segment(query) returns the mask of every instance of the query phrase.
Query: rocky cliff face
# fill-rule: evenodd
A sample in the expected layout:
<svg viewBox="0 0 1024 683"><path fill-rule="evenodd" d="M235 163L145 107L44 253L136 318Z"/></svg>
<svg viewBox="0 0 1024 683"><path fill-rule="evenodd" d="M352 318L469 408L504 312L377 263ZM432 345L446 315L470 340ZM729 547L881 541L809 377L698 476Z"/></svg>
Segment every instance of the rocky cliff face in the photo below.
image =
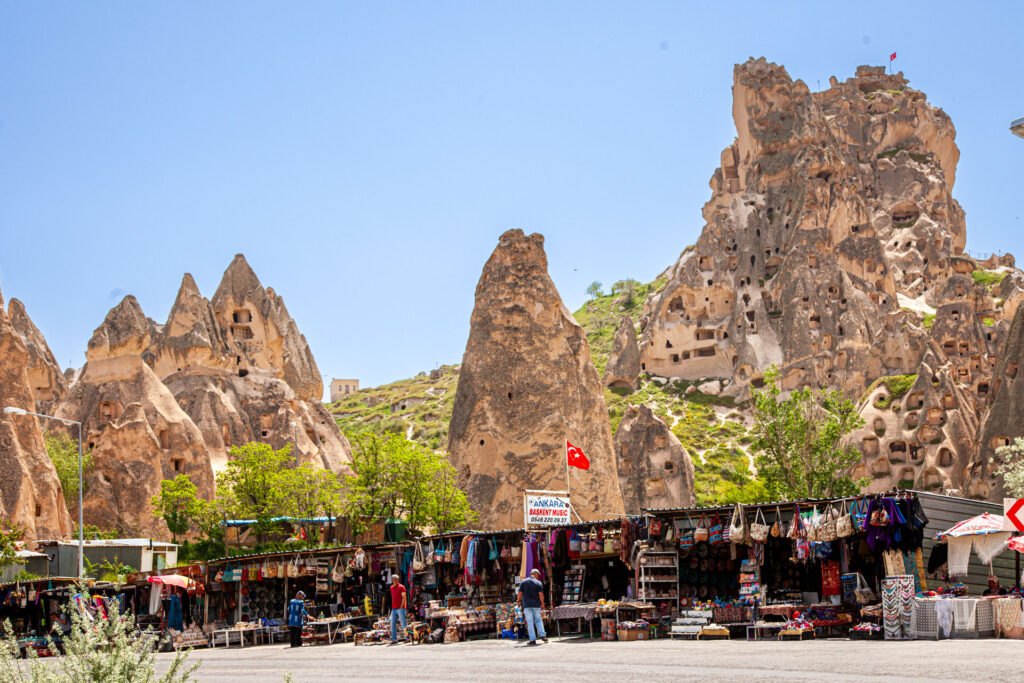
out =
<svg viewBox="0 0 1024 683"><path fill-rule="evenodd" d="M87 447L92 448L97 470L87 483L86 522L134 535L167 535L162 521L153 520L149 501L159 490L160 480L187 473L203 497L214 494L214 473L226 465L229 447L259 440L279 449L289 443L300 463L310 463L336 471L346 470L351 448L319 401L323 386L308 346L278 296L263 288L241 254L230 265L213 301L203 298L190 274L185 275L166 324L160 325L147 318L131 295L111 310L88 344L87 363L56 408L58 415L83 422Z"/></svg>
<svg viewBox="0 0 1024 683"><path fill-rule="evenodd" d="M666 424L654 414L647 405L630 406L616 431L614 442L619 480L626 512L630 514L639 514L645 508L671 508L692 506L696 503L694 466L688 453Z"/></svg>
<svg viewBox="0 0 1024 683"><path fill-rule="evenodd" d="M627 315L622 317L614 338L612 350L605 368L603 379L605 386L632 390L636 388L638 377L641 371L641 358L636 339L636 330L632 319Z"/></svg>
<svg viewBox="0 0 1024 683"><path fill-rule="evenodd" d="M67 381L53 354L49 348L43 335L28 316L24 306L20 300L12 298L9 304L9 318L11 324L24 343L28 353L27 368L29 385L35 398L35 412L49 414L54 404L63 397L67 389Z"/></svg>
<svg viewBox="0 0 1024 683"><path fill-rule="evenodd" d="M974 443L992 392L992 371L1011 316L1024 293L1018 276L1004 277L1013 265L1012 257L979 263L962 254L966 238L964 213L952 195L958 155L952 123L901 75L887 75L882 67L859 67L855 77L815 94L781 67L761 59L736 66L733 90L737 138L724 152L711 181L712 197L703 209L706 224L697 242L670 268L668 285L645 304L641 350L644 371L689 380L723 378L723 392L742 401L770 365L778 366L784 389L824 385L856 398L872 387L861 408L868 423L854 438L865 453L864 473L873 477L872 490L902 483L937 490L961 491L979 455ZM911 393L891 398L878 379L917 374ZM1003 280L997 286L971 275L980 270ZM987 496L988 485L978 483L964 493ZM935 320L929 331L924 313Z"/></svg>
<svg viewBox="0 0 1024 683"><path fill-rule="evenodd" d="M592 364L585 334L564 305L548 274L542 236L513 229L502 235L480 278L449 431L449 451L474 509L480 513L482 529L522 526L522 496L524 489L565 490L565 442L567 438L587 452L591 463L590 471L571 470L573 506L584 519L597 519L620 514L623 508L616 472L607 407L602 396L602 382Z"/></svg>
<svg viewBox="0 0 1024 683"><path fill-rule="evenodd" d="M8 414L0 411L0 523L23 526L28 540L66 537L72 533L72 524L63 499L63 493L55 471L45 449L40 422L35 417ZM32 366L41 359L40 348L31 349L12 323L18 317L20 330L26 330L26 320L31 325L21 306L13 301L9 313L4 310L3 299L0 295L0 408L12 407L35 412L37 395L32 389L40 387L40 380L46 373L30 373L30 368L40 369L38 365Z"/></svg>

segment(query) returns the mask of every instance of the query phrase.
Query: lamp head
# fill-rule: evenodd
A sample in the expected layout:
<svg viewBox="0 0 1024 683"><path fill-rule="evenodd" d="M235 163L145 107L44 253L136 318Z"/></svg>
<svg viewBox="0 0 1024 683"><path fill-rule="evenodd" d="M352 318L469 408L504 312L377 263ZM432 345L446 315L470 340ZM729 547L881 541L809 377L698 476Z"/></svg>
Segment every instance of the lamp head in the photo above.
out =
<svg viewBox="0 0 1024 683"><path fill-rule="evenodd" d="M8 414L23 415L27 415L29 411L16 407L9 406L4 408L4 413Z"/></svg>

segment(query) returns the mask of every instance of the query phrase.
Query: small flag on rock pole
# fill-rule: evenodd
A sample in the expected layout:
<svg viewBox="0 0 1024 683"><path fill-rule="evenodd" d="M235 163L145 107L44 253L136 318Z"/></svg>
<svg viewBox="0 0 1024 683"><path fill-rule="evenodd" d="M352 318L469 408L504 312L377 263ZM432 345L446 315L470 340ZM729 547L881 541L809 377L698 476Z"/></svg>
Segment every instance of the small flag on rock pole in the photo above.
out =
<svg viewBox="0 0 1024 683"><path fill-rule="evenodd" d="M889 61L889 70L891 74L892 64L893 60L897 57L897 53L893 52L890 56Z"/></svg>

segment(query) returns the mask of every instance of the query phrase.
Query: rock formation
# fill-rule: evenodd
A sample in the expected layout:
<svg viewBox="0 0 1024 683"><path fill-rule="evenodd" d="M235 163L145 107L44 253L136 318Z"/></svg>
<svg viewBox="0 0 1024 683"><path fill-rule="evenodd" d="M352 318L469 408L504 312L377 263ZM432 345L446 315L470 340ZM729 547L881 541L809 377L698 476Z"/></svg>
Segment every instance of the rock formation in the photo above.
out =
<svg viewBox="0 0 1024 683"><path fill-rule="evenodd" d="M593 366L585 334L566 308L548 274L542 236L512 229L501 236L499 244L484 267L477 289L468 342L462 363L449 433L449 450L473 509L479 513L481 528L520 527L523 523L522 496L524 489L565 490L565 439L584 449L591 463L589 471L572 470L570 482L574 508L586 521L620 515L624 508L616 474L608 413L599 376Z"/></svg>
<svg viewBox="0 0 1024 683"><path fill-rule="evenodd" d="M936 490L961 491L977 463L976 437L991 393L993 368L1012 315L1024 294L1024 278L1012 273L995 286L971 278L976 270L1012 271L1012 255L980 263L963 254L966 237L964 212L951 194L959 155L952 123L900 74L890 75L881 67L859 67L855 77L841 83L834 76L827 91L814 93L775 64L753 59L735 68L733 116L739 136L724 152L711 181L712 196L702 211L706 224L694 247L688 247L668 272L668 285L644 304L641 345L643 369L651 374L697 381L719 377L723 393L743 401L761 383L763 370L777 365L784 390L807 386L837 388L856 400L873 387L860 406L868 424L853 439L865 452L864 473L873 477L872 490L900 483ZM911 393L890 401L881 378L917 374ZM965 493L984 497L990 485L978 483ZM925 316L935 315L930 331Z"/></svg>
<svg viewBox="0 0 1024 683"><path fill-rule="evenodd" d="M40 348L30 349L12 323L15 317L24 316L19 322L23 330L28 319L22 307L12 302L10 314L4 311L2 295L0 295L0 526L21 525L25 530L27 540L68 537L72 531L72 523L64 502L61 486L45 448L42 433L42 426L36 417L3 413L2 408L11 407L36 412L36 399L30 375L39 387L41 374L30 374L30 367L42 357Z"/></svg>
<svg viewBox="0 0 1024 683"><path fill-rule="evenodd" d="M50 414L53 405L63 397L67 389L67 381L60 367L48 346L44 337L28 316L21 301L13 297L9 303L9 318L14 329L21 337L28 351L27 369L30 387L35 398L35 412Z"/></svg>
<svg viewBox="0 0 1024 683"><path fill-rule="evenodd" d="M616 388L635 389L637 380L641 370L641 360L634 324L630 316L626 315L622 319L614 337L612 350L605 368L603 379L605 386Z"/></svg>
<svg viewBox="0 0 1024 683"><path fill-rule="evenodd" d="M694 466L688 453L666 424L654 414L647 405L629 407L616 431L614 443L619 481L626 513L639 514L645 508L671 508L692 506L696 503Z"/></svg>
<svg viewBox="0 0 1024 683"><path fill-rule="evenodd" d="M259 440L277 448L291 444L298 461L344 472L350 459L350 447L319 400L324 389L312 353L280 299L272 290L263 288L241 254L227 270L212 303L201 295L191 275L186 274L166 323L161 326L146 317L134 297L128 296L110 312L89 343L86 365L57 407L57 415L83 422L88 447L92 449L97 470L86 484L86 522L106 528L113 525L124 534L166 536L166 526L152 517L149 499L159 491L160 480L187 473L203 497L213 496L215 472L226 466L229 447Z"/></svg>

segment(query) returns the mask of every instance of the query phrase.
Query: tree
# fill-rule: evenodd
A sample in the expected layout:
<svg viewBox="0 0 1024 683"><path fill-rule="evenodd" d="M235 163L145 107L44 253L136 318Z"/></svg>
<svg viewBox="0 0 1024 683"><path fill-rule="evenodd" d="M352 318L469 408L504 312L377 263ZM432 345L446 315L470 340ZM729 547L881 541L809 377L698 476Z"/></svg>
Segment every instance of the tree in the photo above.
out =
<svg viewBox="0 0 1024 683"><path fill-rule="evenodd" d="M154 517L163 519L172 535L172 541L176 543L178 537L188 533L200 511L196 488L187 475L179 474L174 479L161 481L160 493L152 498L153 512Z"/></svg>
<svg viewBox="0 0 1024 683"><path fill-rule="evenodd" d="M294 463L290 444L276 450L264 443L252 442L244 445L231 447L226 468L217 475L217 486L220 505L225 513L255 520L253 530L259 541L274 528L273 518L280 516L286 505L286 496L283 487L285 479L284 471Z"/></svg>
<svg viewBox="0 0 1024 683"><path fill-rule="evenodd" d="M639 282L633 279L628 278L617 282L612 287L612 294L621 293L620 303L627 308L632 306L639 286L641 286Z"/></svg>
<svg viewBox="0 0 1024 683"><path fill-rule="evenodd" d="M0 523L0 570L16 564L25 564L17 555L18 548L17 543L23 537L24 531L23 527L16 524L11 527L9 531L4 531L5 523Z"/></svg>
<svg viewBox="0 0 1024 683"><path fill-rule="evenodd" d="M1016 437L1013 444L997 448L995 453L1004 463L994 470L995 474L1003 477L1005 493L1007 497L1024 498L1024 438Z"/></svg>
<svg viewBox="0 0 1024 683"><path fill-rule="evenodd" d="M18 660L20 647L8 619L3 625L7 635L0 639L0 680L24 683L182 683L191 679L199 664L188 664L188 650L179 650L172 659L166 660L167 671L159 677L156 670L156 657L147 636L136 628L133 615L129 612L121 613L116 600L107 604L108 618L87 621L73 601L65 605L71 621L71 632L62 642L64 656L45 660L38 659L33 648L27 648L28 660L24 662ZM52 652L57 652L56 644L48 637L48 644ZM82 596L84 601L92 600L87 594Z"/></svg>
<svg viewBox="0 0 1024 683"><path fill-rule="evenodd" d="M316 523L309 521L314 518L325 516L332 518L340 512L343 489L341 482L336 474L328 470L317 468L309 464L305 464L300 467L282 471L280 484L282 492L282 497L286 505L285 513L297 518L308 539Z"/></svg>
<svg viewBox="0 0 1024 683"><path fill-rule="evenodd" d="M600 297L604 294L602 291L603 287L602 283L598 281L594 281L588 286L586 290L586 294L592 299Z"/></svg>
<svg viewBox="0 0 1024 683"><path fill-rule="evenodd" d="M777 369L773 366L764 374L765 388L753 393L754 413L754 448L760 451L756 459L759 476L764 480L770 494L775 498L794 499L853 495L867 483L867 479L853 480L848 472L862 459L859 451L851 445L844 443L845 437L863 424L854 404L836 391L820 391L815 394L808 388L792 391L788 398L782 398Z"/></svg>
<svg viewBox="0 0 1024 683"><path fill-rule="evenodd" d="M44 442L49 457L53 464L62 488L65 501L69 510L77 510L78 502L79 467L78 459L79 447L78 441L62 432L46 432L44 436ZM82 456L82 463L83 485L85 478L94 466L91 454L88 450L84 450Z"/></svg>
<svg viewBox="0 0 1024 683"><path fill-rule="evenodd" d="M364 433L350 436L353 447L353 469L355 474L346 481L346 509L358 532L365 527L364 521L385 518L402 518L414 529L431 523L436 530L454 528L467 523L474 518L464 492L455 486L456 474L445 455L436 453L407 439L403 435Z"/></svg>

